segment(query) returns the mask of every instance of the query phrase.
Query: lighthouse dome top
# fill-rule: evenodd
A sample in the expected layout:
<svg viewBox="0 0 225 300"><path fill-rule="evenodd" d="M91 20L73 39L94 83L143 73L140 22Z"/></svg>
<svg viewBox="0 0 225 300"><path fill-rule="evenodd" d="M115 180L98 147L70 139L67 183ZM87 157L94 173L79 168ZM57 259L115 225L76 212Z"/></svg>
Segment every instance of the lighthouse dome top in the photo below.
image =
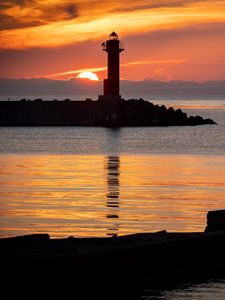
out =
<svg viewBox="0 0 225 300"><path fill-rule="evenodd" d="M110 35L109 34L110 39L118 39L118 34L117 36L116 32L113 31Z"/></svg>

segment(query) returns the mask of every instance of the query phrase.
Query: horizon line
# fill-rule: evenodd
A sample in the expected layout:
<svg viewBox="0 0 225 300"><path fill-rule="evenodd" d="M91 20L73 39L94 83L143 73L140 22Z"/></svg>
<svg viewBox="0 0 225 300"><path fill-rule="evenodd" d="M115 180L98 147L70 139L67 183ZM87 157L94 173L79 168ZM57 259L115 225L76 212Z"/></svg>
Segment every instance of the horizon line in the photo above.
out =
<svg viewBox="0 0 225 300"><path fill-rule="evenodd" d="M217 80L213 79L201 81L191 80L181 80L177 79L167 80L160 80L152 78L148 78L136 80L132 79L121 78L120 81L140 82L150 81L166 83L173 82L177 82L196 83L201 84L211 82L224 82L225 80L225 78ZM8 77L0 77L0 80L41 80L58 81L62 81L66 82L74 80L81 81L85 80L88 82L90 82L90 80L85 78L70 77L66 79L54 79L42 76L40 77L20 77L16 78ZM99 79L98 81L94 81L97 82L101 82L105 79Z"/></svg>

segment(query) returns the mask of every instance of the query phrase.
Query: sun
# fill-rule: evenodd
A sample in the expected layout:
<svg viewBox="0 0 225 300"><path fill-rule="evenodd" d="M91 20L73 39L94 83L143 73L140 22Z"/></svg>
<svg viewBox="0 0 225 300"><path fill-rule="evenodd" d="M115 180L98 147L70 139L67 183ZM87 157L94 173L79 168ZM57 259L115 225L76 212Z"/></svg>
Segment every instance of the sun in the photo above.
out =
<svg viewBox="0 0 225 300"><path fill-rule="evenodd" d="M87 72L82 72L77 75L77 78L86 78L93 81L98 81L99 79L97 75L95 73L86 71Z"/></svg>

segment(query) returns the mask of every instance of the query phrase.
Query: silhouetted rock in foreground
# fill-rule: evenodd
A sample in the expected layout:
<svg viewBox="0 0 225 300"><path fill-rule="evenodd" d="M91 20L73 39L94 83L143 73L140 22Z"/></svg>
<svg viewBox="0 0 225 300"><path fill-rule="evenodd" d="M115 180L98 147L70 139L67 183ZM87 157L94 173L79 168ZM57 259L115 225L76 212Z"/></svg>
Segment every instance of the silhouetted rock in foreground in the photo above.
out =
<svg viewBox="0 0 225 300"><path fill-rule="evenodd" d="M103 300L113 295L112 299L132 299L117 296L123 291L127 294L138 288L144 288L167 287L171 285L198 280L210 279L214 276L225 276L225 231L177 233L169 233L164 230L156 233L140 233L108 238L78 238L72 237L61 239L52 239L46 234L33 235L0 239L0 260L3 279L13 286L19 283L20 291L23 286L27 291L27 286L45 292L47 287L51 293L54 289L58 292L60 287L65 291L72 288L74 296L79 292L85 294L90 292L92 297L95 288L98 298L102 292ZM224 211L219 212L212 212L208 214L209 219L224 220ZM53 286L48 285L51 279Z"/></svg>
<svg viewBox="0 0 225 300"><path fill-rule="evenodd" d="M51 101L42 101L42 99L37 99L33 101L22 99L19 101L4 101L0 102L0 126L105 126L109 127L136 126L190 126L206 124L216 124L212 119L204 119L200 116L189 116L180 109L175 110L171 107L167 109L164 105L160 106L156 105L142 99L137 100L133 99L125 101L92 101L90 98L85 101L71 101L67 99L60 101L55 100Z"/></svg>
<svg viewBox="0 0 225 300"><path fill-rule="evenodd" d="M210 232L214 231L225 230L225 210L217 210L213 211L209 211L207 215L207 226L205 230L205 232Z"/></svg>

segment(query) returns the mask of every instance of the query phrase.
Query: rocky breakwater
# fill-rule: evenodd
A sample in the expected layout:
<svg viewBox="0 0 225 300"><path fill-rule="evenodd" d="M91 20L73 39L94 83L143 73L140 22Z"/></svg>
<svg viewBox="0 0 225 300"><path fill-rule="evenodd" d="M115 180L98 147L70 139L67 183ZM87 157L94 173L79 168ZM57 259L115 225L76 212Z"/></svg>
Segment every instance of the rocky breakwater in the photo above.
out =
<svg viewBox="0 0 225 300"><path fill-rule="evenodd" d="M204 119L200 116L189 116L180 109L168 108L163 105L159 106L143 99L117 100L110 99L110 101L93 101L89 98L84 101L72 101L68 98L63 101L52 100L54 101L46 101L41 99L37 99L33 101L23 99L19 101L0 101L0 126L96 126L109 127L160 126L190 126L208 124L216 124L212 119Z"/></svg>
<svg viewBox="0 0 225 300"><path fill-rule="evenodd" d="M123 126L191 126L209 124L216 124L216 122L211 119L205 119L200 116L189 116L180 109L175 110L172 106L168 108L162 104L162 106L156 105L148 101L141 99L137 100L135 99L131 99L126 101L121 101L114 113L106 118L103 123L106 125Z"/></svg>

